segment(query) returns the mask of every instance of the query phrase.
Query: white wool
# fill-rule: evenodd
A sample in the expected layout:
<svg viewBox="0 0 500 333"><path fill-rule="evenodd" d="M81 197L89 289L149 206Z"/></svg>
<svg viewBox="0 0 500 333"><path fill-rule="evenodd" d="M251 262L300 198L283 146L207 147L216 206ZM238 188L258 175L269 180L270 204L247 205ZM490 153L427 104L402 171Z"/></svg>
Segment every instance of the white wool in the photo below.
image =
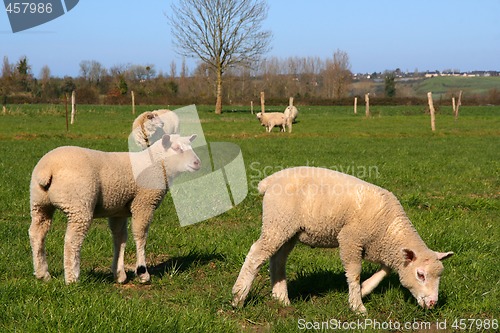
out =
<svg viewBox="0 0 500 333"><path fill-rule="evenodd" d="M32 247L35 276L40 279L50 279L44 247L45 238L49 229L55 209L59 209L66 214L68 221L64 249L64 266L66 283L76 282L79 278L81 245L93 218L98 217L108 217L114 241L115 250L112 268L115 277L119 283L125 282L124 253L127 236L127 218L132 217L132 231L136 242L137 256L136 272L141 282L147 282L150 278L146 268L145 255L145 247L147 232L155 210L161 202L168 189L168 185L179 173L197 171L202 163L188 144L197 136L183 137L176 135L164 135L163 138L144 151L132 153L126 152L105 152L78 147L70 146L56 148L42 157L33 170L30 187L30 202L32 222L29 230L30 242Z"/></svg>
<svg viewBox="0 0 500 333"><path fill-rule="evenodd" d="M284 115L286 119L287 124L290 134L292 131L292 124L295 122L298 115L298 109L294 106L287 106L285 110L284 111Z"/></svg>
<svg viewBox="0 0 500 333"><path fill-rule="evenodd" d="M162 109L160 110L148 111L141 114L134 120L132 127L133 138L136 145L142 150L148 148L155 142L162 138L164 134L179 134L179 127L180 129L179 119L176 113L170 110Z"/></svg>
<svg viewBox="0 0 500 333"><path fill-rule="evenodd" d="M278 112L262 113L260 112L256 114L257 119L260 121L261 125L266 127L266 132L271 132L274 126L281 126L280 131L284 132L285 130L286 123L286 119L283 113Z"/></svg>
<svg viewBox="0 0 500 333"><path fill-rule="evenodd" d="M270 259L272 293L274 297L286 304L290 304L286 285L285 266L288 255L297 241L315 247L338 247L349 286L349 305L355 312L367 312L360 298L370 293L392 269L398 273L402 284L409 289L422 307L431 308L437 303L439 279L443 270L442 260L452 256L452 252L442 253L431 251L424 243L407 217L402 207L394 195L386 190L346 174L322 168L297 167L280 171L264 179L259 183L258 190L263 195L262 230L260 238L252 246L243 265L233 289L233 306L241 305L249 292L253 280L264 262ZM382 265L380 270L360 285L360 278L362 258Z"/></svg>

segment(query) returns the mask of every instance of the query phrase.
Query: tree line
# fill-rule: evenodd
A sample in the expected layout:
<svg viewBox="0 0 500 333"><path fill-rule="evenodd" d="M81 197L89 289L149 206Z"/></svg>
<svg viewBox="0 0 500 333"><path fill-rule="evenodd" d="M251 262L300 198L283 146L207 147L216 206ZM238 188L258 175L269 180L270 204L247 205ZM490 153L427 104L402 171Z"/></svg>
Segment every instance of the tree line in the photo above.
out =
<svg viewBox="0 0 500 333"><path fill-rule="evenodd" d="M33 72L28 57L22 57L16 62L12 63L4 56L0 74L0 99L3 104L32 103L63 103L66 96L76 91L78 104L129 104L131 99L130 94L134 91L136 103L162 105L213 104L216 99L217 89L217 76L207 64L200 62L192 71L183 60L180 66L172 60L167 73L157 70L154 64L139 65L135 64L115 65L107 69L98 60L86 60L79 62L79 76L53 77L49 66L44 66L36 76ZM358 79L352 74L348 53L338 49L331 57L324 59L317 57L291 57L283 58L273 57L263 58L255 67L237 66L228 69L224 74L225 87L223 95L224 103L231 105L247 105L252 101L258 103L261 90L266 92L266 104L286 104L289 97L294 97L296 103L305 104L351 104L354 96L362 96L369 91L372 98L385 99L383 103L418 103L414 94L398 87L394 71L385 71L378 80L384 82L375 86L372 80ZM478 101L495 104L500 100L500 91L492 91Z"/></svg>
<svg viewBox="0 0 500 333"><path fill-rule="evenodd" d="M158 72L154 64L138 65L134 64L118 65L106 68L98 60L84 60L79 63L79 75L75 77L67 76L61 78L52 76L49 66L44 66L37 76L32 72L28 57L23 56L16 63L11 63L7 57L3 58L0 80L0 96L9 103L58 103L68 94L76 90L79 103L92 104L120 104L129 103L131 90L139 103L150 104L214 103L217 92L217 74L205 63L201 62L191 71L184 60L179 67L173 60L168 73ZM352 79L349 58L346 52L337 50L330 59L321 59L317 57L289 57L284 59L275 57L265 58L252 68L243 65L230 67L224 73L225 87L223 97L226 104L248 104L250 100L258 100L260 91L265 91L267 100L287 100L291 96L299 100L328 99L339 99L349 96Z"/></svg>

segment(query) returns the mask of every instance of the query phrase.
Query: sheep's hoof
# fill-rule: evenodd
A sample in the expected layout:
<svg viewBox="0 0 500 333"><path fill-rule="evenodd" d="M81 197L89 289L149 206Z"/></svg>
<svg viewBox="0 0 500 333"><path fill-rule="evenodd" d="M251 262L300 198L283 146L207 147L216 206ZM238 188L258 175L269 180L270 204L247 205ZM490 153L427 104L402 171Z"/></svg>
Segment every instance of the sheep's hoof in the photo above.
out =
<svg viewBox="0 0 500 333"><path fill-rule="evenodd" d="M116 277L115 275L116 282L120 284L122 284L126 283L127 279L127 276L125 272L120 272Z"/></svg>
<svg viewBox="0 0 500 333"><path fill-rule="evenodd" d="M361 315L366 315L367 313L367 311L364 305L361 305L356 308L352 308L352 309L356 314Z"/></svg>
<svg viewBox="0 0 500 333"><path fill-rule="evenodd" d="M288 298L284 300L280 300L283 305L286 306L290 306L291 304L290 300Z"/></svg>
<svg viewBox="0 0 500 333"><path fill-rule="evenodd" d="M140 283L149 283L150 281L150 275L147 271L146 267L144 266L139 266L136 271L136 274L138 278Z"/></svg>
<svg viewBox="0 0 500 333"><path fill-rule="evenodd" d="M284 295L272 294L272 297L278 301L284 306L289 306L291 303L288 297L289 296Z"/></svg>
<svg viewBox="0 0 500 333"><path fill-rule="evenodd" d="M70 285L78 282L78 279L72 278L71 279L69 278L65 280L65 284L68 285Z"/></svg>
<svg viewBox="0 0 500 333"><path fill-rule="evenodd" d="M240 298L235 296L232 302L231 303L232 307L235 308L242 308L244 303L244 301Z"/></svg>
<svg viewBox="0 0 500 333"><path fill-rule="evenodd" d="M36 275L35 273L35 277L39 280L46 282L50 281L51 279L51 275L47 272L41 275Z"/></svg>

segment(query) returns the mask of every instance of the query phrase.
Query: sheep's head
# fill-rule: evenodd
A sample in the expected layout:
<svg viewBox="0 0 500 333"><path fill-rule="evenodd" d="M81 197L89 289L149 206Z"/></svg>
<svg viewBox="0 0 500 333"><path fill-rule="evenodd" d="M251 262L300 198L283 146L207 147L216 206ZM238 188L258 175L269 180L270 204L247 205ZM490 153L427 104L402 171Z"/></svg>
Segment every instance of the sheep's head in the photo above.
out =
<svg viewBox="0 0 500 333"><path fill-rule="evenodd" d="M156 112L152 112L148 111L143 114L143 124L144 128L147 132L147 134L150 138L158 129L163 128L164 124L163 122Z"/></svg>
<svg viewBox="0 0 500 333"><path fill-rule="evenodd" d="M263 119L263 114L260 112L256 114L256 116L258 120L261 124L263 127L264 125L263 121L262 117Z"/></svg>
<svg viewBox="0 0 500 333"><path fill-rule="evenodd" d="M199 170L201 167L201 162L191 146L191 142L195 140L197 136L196 134L187 137L183 137L177 134L165 134L162 138L161 145L165 153L163 160L168 168L168 172L173 174L169 176L174 176L179 173L188 171L189 172L193 172Z"/></svg>
<svg viewBox="0 0 500 333"><path fill-rule="evenodd" d="M444 267L441 261L452 256L453 252L440 253L429 250L418 254L414 251L409 249L402 249L401 255L403 256L404 263L403 267L399 271L400 283L407 288L417 300L418 304L424 308L432 308L437 304L440 278L444 269Z"/></svg>

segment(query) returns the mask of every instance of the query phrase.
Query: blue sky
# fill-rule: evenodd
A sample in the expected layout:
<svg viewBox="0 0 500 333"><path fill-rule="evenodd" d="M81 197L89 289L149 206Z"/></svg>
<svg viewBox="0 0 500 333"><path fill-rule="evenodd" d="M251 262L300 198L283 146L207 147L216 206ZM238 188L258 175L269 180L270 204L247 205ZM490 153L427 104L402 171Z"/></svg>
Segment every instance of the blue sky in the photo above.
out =
<svg viewBox="0 0 500 333"><path fill-rule="evenodd" d="M338 49L348 52L353 72L376 72L399 68L404 71L428 71L450 69L458 69L462 71L479 70L500 70L500 0L421 0L415 1L393 0L361 0L357 1L317 0L269 0L269 14L264 26L273 32L272 49L266 56L275 56L283 58L291 56L317 56L326 60ZM75 8L57 19L23 32L12 33L5 8L0 7L0 57L7 56L11 63L18 61L21 56L27 56L34 75L38 76L42 67L48 65L53 76L78 76L79 64L82 60L97 60L107 68L121 64L154 64L157 71L169 72L170 63L175 60L179 69L182 59L173 50L169 24L165 13L169 13L172 0L129 1L125 0L80 0ZM194 69L194 61L188 60L190 70Z"/></svg>

